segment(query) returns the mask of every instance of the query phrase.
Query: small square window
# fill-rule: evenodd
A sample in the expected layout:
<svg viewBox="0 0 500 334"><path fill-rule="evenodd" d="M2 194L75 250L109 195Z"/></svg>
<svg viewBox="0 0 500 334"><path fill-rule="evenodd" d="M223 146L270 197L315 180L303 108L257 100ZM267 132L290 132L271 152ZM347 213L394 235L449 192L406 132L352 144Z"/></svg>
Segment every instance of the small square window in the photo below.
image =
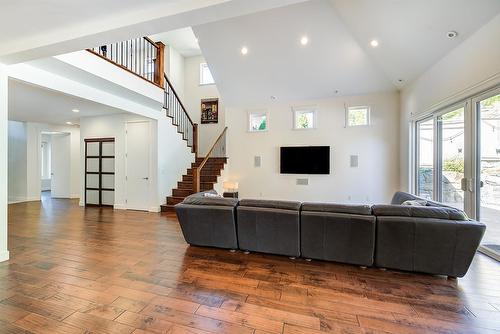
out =
<svg viewBox="0 0 500 334"><path fill-rule="evenodd" d="M294 129L312 129L316 127L316 110L315 110L311 108L305 108L295 109L294 107L293 111L294 115Z"/></svg>
<svg viewBox="0 0 500 334"><path fill-rule="evenodd" d="M200 85L207 85L214 84L215 82L207 63L201 63L200 66Z"/></svg>
<svg viewBox="0 0 500 334"><path fill-rule="evenodd" d="M348 107L347 114L347 126L351 127L352 126L365 126L369 125L370 121L370 107L366 106L355 106L353 107Z"/></svg>
<svg viewBox="0 0 500 334"><path fill-rule="evenodd" d="M268 129L268 116L267 112L263 111L259 112L250 112L249 115L249 131L252 132L258 132L267 131Z"/></svg>

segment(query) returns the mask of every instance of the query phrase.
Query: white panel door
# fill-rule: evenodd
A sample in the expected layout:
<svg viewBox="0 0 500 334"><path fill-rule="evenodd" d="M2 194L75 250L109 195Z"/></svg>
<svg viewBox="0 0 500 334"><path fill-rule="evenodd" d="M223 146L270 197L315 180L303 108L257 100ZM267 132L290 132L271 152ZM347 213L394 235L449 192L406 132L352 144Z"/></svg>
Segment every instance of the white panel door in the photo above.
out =
<svg viewBox="0 0 500 334"><path fill-rule="evenodd" d="M52 148L51 153L51 196L54 198L70 198L70 156L71 152L70 143L70 134L65 134L63 135L53 135L51 144Z"/></svg>
<svg viewBox="0 0 500 334"><path fill-rule="evenodd" d="M149 178L150 164L150 137L149 122L129 122L127 125L127 152L126 159L127 181L127 208L134 210L143 210L147 211L149 207L149 197L150 182Z"/></svg>

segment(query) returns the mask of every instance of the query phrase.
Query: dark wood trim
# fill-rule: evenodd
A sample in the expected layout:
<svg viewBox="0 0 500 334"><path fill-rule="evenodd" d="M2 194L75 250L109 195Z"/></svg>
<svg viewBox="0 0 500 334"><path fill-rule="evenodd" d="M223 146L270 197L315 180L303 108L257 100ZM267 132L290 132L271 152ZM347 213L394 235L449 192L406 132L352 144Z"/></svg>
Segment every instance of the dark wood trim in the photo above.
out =
<svg viewBox="0 0 500 334"><path fill-rule="evenodd" d="M86 190L99 191L115 191L115 189L113 188L86 188Z"/></svg>
<svg viewBox="0 0 500 334"><path fill-rule="evenodd" d="M83 140L85 141L83 142L115 142L115 138L87 138Z"/></svg>
<svg viewBox="0 0 500 334"><path fill-rule="evenodd" d="M84 158L96 158L94 159L102 158L106 159L107 158L115 158L115 156L87 156Z"/></svg>
<svg viewBox="0 0 500 334"><path fill-rule="evenodd" d="M101 174L106 175L115 175L115 173L113 172L88 172L89 171L85 172L88 174L95 175Z"/></svg>
<svg viewBox="0 0 500 334"><path fill-rule="evenodd" d="M146 36L144 37L142 37L146 40L156 48L158 49L159 48L158 43L162 43L160 42L155 42L148 37Z"/></svg>
<svg viewBox="0 0 500 334"><path fill-rule="evenodd" d="M95 55L124 70L146 81L147 82L152 84L159 88L163 89L165 88L161 86L155 82L151 81L144 77L119 64L109 59L90 49L87 49L87 51Z"/></svg>
<svg viewBox="0 0 500 334"><path fill-rule="evenodd" d="M165 88L165 79L164 81L165 75L165 46L166 45L161 42L158 42L154 43L157 48L157 57L155 67L155 74L154 79L156 84L163 88Z"/></svg>

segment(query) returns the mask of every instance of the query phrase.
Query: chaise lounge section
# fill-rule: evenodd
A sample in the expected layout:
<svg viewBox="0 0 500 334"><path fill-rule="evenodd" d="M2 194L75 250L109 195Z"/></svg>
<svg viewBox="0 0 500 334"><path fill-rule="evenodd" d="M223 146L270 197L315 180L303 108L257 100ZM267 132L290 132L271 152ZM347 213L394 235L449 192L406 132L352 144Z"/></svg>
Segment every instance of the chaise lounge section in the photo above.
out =
<svg viewBox="0 0 500 334"><path fill-rule="evenodd" d="M373 205L373 211L377 219L377 227L375 265L378 267L456 277L462 277L466 274L486 229L484 224L470 219L460 210L446 206L436 202L426 200L407 193L399 192L394 195L391 205ZM413 206L401 205L406 201L421 201L426 202L426 206Z"/></svg>

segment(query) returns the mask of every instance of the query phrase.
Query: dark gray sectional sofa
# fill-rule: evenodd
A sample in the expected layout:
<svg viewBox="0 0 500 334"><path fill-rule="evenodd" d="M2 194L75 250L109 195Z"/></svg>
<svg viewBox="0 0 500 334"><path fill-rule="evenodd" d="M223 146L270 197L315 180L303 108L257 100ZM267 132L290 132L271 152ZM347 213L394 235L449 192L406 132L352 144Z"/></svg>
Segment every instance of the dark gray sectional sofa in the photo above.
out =
<svg viewBox="0 0 500 334"><path fill-rule="evenodd" d="M465 276L485 231L485 225L469 219L462 211L439 203L425 200L404 192L396 192L390 205L346 205L327 203L305 203L286 201L254 200L242 200L212 197L205 197L204 193L191 195L175 207L184 237L189 244L260 252L353 264L457 277ZM426 202L425 206L402 205L407 200L422 200Z"/></svg>

